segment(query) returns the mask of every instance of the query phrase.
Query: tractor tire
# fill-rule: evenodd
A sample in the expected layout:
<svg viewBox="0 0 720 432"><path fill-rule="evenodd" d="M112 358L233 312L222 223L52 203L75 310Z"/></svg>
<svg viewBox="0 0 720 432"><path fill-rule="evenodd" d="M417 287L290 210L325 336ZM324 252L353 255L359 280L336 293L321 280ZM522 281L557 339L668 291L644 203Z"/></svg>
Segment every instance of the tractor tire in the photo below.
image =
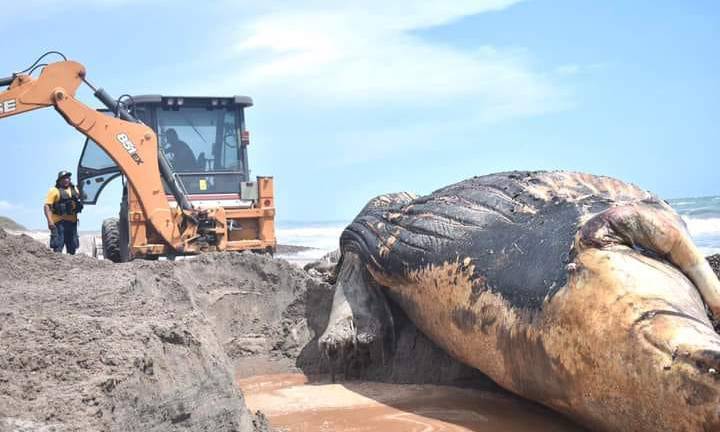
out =
<svg viewBox="0 0 720 432"><path fill-rule="evenodd" d="M118 218L108 218L103 221L101 233L103 254L104 258L113 262L118 263L123 262L123 257L121 251L121 237L120 226Z"/></svg>

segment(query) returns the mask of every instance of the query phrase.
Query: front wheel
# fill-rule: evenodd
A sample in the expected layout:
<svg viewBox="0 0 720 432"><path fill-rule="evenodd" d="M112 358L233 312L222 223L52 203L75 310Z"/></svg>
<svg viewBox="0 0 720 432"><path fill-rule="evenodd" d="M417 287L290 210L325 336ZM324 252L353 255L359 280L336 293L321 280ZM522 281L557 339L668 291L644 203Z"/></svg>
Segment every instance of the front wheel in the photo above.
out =
<svg viewBox="0 0 720 432"><path fill-rule="evenodd" d="M104 258L113 262L118 263L127 261L127 255L123 254L123 250L128 248L122 246L123 236L121 232L121 227L118 218L108 218L103 221L101 233L103 254Z"/></svg>

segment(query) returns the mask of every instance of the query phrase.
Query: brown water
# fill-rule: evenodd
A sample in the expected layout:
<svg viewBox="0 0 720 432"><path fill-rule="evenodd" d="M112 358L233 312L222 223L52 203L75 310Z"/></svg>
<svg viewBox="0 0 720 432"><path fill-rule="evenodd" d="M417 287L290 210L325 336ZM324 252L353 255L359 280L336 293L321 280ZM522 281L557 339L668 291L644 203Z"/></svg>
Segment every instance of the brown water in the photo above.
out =
<svg viewBox="0 0 720 432"><path fill-rule="evenodd" d="M238 381L251 411L261 410L268 418L272 426L284 431L311 432L379 431L396 432L459 432L472 431L503 432L548 431L559 432L584 430L558 415L537 405L507 395L478 390L444 386L426 385L405 385L355 381L340 384L308 382L307 378L300 374L280 374L251 377Z"/></svg>

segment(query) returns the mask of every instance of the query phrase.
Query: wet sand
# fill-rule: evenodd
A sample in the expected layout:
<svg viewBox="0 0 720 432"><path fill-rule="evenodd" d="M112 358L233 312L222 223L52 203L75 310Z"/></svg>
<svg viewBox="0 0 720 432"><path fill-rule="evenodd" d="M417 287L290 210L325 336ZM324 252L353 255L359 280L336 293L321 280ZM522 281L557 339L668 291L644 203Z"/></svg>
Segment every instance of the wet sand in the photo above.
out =
<svg viewBox="0 0 720 432"><path fill-rule="evenodd" d="M248 408L252 411L260 410L267 416L272 426L284 431L297 432L333 431L444 432L486 431L501 432L550 431L559 432L584 430L558 415L540 406L507 395L472 389L431 385L404 385L373 382L353 381L334 384L327 382L309 382L303 374L277 374L252 377L238 380L239 385L245 395Z"/></svg>

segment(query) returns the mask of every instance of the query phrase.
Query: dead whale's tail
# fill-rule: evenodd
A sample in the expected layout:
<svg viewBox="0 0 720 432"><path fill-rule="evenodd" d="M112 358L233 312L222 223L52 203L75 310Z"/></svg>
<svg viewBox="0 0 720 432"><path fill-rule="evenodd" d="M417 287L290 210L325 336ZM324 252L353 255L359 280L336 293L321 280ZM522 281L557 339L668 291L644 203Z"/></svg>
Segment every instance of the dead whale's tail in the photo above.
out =
<svg viewBox="0 0 720 432"><path fill-rule="evenodd" d="M580 230L576 242L577 251L591 247L602 248L620 244L631 247L649 255L664 259L676 267L691 280L701 295L715 322L720 321L720 282L707 261L691 239L682 219L662 203L648 203L625 205L610 208L596 215L586 222Z"/></svg>

